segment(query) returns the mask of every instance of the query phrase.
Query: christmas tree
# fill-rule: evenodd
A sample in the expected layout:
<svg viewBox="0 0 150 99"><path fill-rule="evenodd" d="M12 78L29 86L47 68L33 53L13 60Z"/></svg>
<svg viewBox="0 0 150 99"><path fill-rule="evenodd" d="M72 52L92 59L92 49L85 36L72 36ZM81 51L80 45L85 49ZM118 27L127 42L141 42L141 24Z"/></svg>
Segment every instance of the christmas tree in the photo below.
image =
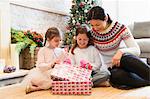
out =
<svg viewBox="0 0 150 99"><path fill-rule="evenodd" d="M86 22L87 17L87 13L90 8L96 5L96 0L73 0L72 2L72 6L70 10L71 10L70 14L70 18L67 24L67 30L64 36L64 45L69 45L70 47L73 43L73 38L75 34L76 30L76 27L82 24L87 24L87 20Z"/></svg>

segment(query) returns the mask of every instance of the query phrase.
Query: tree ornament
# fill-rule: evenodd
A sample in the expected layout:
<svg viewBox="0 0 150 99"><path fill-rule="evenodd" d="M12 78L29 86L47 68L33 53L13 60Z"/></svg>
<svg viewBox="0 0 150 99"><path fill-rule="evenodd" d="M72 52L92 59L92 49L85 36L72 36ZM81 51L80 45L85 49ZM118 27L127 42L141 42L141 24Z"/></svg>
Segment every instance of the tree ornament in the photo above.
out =
<svg viewBox="0 0 150 99"><path fill-rule="evenodd" d="M74 20L72 20L73 25L76 21Z"/></svg>
<svg viewBox="0 0 150 99"><path fill-rule="evenodd" d="M81 8L85 6L83 5L87 4L85 2L81 2L79 5Z"/></svg>
<svg viewBox="0 0 150 99"><path fill-rule="evenodd" d="M76 26L80 26L80 23L78 22L77 21Z"/></svg>
<svg viewBox="0 0 150 99"><path fill-rule="evenodd" d="M89 11L86 9L83 11L86 13Z"/></svg>

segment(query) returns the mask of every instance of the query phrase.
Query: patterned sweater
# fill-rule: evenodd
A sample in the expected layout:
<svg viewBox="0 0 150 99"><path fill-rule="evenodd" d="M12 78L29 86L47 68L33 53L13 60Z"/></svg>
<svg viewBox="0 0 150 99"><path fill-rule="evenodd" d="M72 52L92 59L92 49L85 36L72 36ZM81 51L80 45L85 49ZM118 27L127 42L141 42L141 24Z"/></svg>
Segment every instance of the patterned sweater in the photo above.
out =
<svg viewBox="0 0 150 99"><path fill-rule="evenodd" d="M97 47L101 54L103 58L105 64L109 67L111 67L111 60L112 58L118 50L122 51L124 53L130 53L137 56L140 54L140 50L139 47L135 41L131 33L127 28L126 26L117 22L112 22L108 28L100 33L97 32L93 30L94 31L90 34L92 35L95 46Z"/></svg>

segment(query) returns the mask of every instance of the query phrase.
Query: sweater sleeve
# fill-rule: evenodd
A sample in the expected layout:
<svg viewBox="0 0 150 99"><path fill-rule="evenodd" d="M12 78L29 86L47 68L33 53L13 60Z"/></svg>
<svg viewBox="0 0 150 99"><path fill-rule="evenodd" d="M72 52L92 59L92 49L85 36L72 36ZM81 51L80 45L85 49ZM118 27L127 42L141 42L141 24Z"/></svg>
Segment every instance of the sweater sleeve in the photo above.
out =
<svg viewBox="0 0 150 99"><path fill-rule="evenodd" d="M123 39L124 41L126 46L128 47L126 48L120 49L120 51L124 53L128 53L138 56L140 55L140 49L138 45L134 39L134 38L129 29L126 29L128 30L124 33L129 35L131 36L125 37Z"/></svg>
<svg viewBox="0 0 150 99"><path fill-rule="evenodd" d="M95 71L96 70L100 70L100 69L102 65L102 61L101 60L99 51L94 47L93 48L92 52L93 50L93 54L94 62L91 62L92 67L93 65L93 70Z"/></svg>
<svg viewBox="0 0 150 99"><path fill-rule="evenodd" d="M73 54L72 54L70 50L69 54L70 60L71 58L71 63L73 66L76 65L75 58Z"/></svg>
<svg viewBox="0 0 150 99"><path fill-rule="evenodd" d="M54 60L53 60L50 62L45 62L44 50L45 49L41 48L38 53L37 57L37 61L36 66L42 71L46 71L50 69L51 69L54 64Z"/></svg>

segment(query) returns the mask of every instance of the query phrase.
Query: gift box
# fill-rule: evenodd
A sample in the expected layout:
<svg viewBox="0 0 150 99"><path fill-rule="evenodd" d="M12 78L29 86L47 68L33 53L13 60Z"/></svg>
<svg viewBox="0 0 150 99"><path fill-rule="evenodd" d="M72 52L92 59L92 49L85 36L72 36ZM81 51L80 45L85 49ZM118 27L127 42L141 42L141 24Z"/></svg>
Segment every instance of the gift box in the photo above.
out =
<svg viewBox="0 0 150 99"><path fill-rule="evenodd" d="M87 69L80 66L79 67L73 66L69 64L56 64L51 73L52 78L54 79L54 78L58 80L72 81L76 82L75 81L79 82L82 81L88 81L90 79L92 70L91 69Z"/></svg>
<svg viewBox="0 0 150 99"><path fill-rule="evenodd" d="M66 94L81 95L89 95L93 92L91 90L92 88L92 82L90 81L79 82L65 81L53 81L52 84L52 94L61 94L68 95Z"/></svg>

